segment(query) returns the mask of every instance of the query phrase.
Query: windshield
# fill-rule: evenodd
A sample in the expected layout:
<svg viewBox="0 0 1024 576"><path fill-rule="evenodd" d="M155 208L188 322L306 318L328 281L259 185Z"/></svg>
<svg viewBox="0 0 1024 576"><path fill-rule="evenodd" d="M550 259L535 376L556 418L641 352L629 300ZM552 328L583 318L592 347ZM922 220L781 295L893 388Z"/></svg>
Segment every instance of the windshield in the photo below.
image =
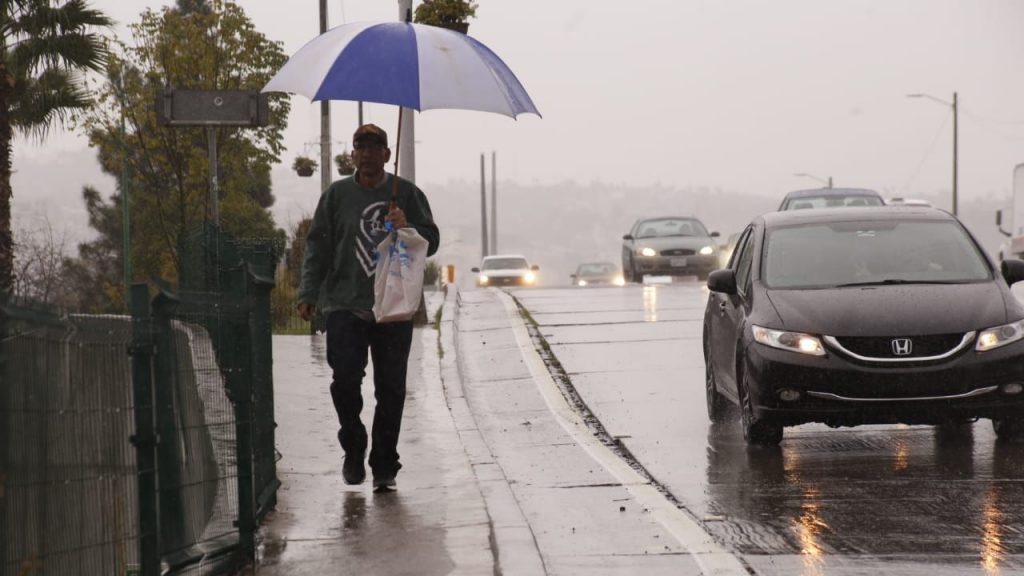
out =
<svg viewBox="0 0 1024 576"><path fill-rule="evenodd" d="M636 229L635 238L645 238L679 236L699 236L706 237L708 234L705 228L699 221L692 219L685 219L668 218L664 219L645 220L638 225Z"/></svg>
<svg viewBox="0 0 1024 576"><path fill-rule="evenodd" d="M860 285L908 283L955 283L983 281L992 278L987 263L972 241L959 225L952 222L899 221L829 223L795 226L773 230L767 236L762 276L766 285L772 288L817 288Z"/></svg>
<svg viewBox="0 0 1024 576"><path fill-rule="evenodd" d="M792 210L814 208L849 207L880 206L884 205L883 200L878 197L859 195L852 196L813 196L794 198L788 200L783 210Z"/></svg>
<svg viewBox="0 0 1024 576"><path fill-rule="evenodd" d="M605 264L585 264L581 265L577 273L582 276L600 276L613 274L615 270L614 264Z"/></svg>
<svg viewBox="0 0 1024 576"><path fill-rule="evenodd" d="M497 270L520 269L528 269L529 267L525 258L510 257L508 258L498 258L488 259L483 262L482 270Z"/></svg>

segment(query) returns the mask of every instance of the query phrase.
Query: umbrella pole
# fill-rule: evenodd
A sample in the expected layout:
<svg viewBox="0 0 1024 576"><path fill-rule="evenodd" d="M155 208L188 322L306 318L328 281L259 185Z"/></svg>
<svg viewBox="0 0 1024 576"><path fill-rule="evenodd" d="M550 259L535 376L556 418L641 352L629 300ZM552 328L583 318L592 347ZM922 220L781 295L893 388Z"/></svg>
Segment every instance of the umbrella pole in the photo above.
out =
<svg viewBox="0 0 1024 576"><path fill-rule="evenodd" d="M398 127L396 140L394 170L394 176L392 179L392 193L390 209L394 209L397 205L398 174L400 145L401 139L402 118L404 107L399 106L399 112Z"/></svg>

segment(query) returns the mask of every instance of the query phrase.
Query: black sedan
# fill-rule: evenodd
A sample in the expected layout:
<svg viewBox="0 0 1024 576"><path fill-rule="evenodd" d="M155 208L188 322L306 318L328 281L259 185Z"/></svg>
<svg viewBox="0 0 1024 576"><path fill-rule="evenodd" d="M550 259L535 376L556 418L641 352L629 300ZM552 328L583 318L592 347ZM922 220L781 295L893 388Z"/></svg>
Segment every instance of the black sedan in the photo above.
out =
<svg viewBox="0 0 1024 576"><path fill-rule="evenodd" d="M628 234L623 236L622 255L623 272L626 281L641 282L645 275L686 276L694 275L703 278L720 265L718 242L719 232L709 232L698 219L686 217L657 217L637 220Z"/></svg>
<svg viewBox="0 0 1024 576"><path fill-rule="evenodd" d="M1009 285L1024 279L1024 260L1006 260L998 270L958 219L938 209L880 207L809 210L769 213L754 220L742 234L727 268L713 272L707 282L710 293L704 319L707 410L712 421L725 418L728 401L738 405L744 437L751 444L778 444L786 427L814 421L840 427L872 423L938 424L954 427L977 418L991 418L999 438L1023 439L1024 431L1024 308L1010 292Z"/></svg>

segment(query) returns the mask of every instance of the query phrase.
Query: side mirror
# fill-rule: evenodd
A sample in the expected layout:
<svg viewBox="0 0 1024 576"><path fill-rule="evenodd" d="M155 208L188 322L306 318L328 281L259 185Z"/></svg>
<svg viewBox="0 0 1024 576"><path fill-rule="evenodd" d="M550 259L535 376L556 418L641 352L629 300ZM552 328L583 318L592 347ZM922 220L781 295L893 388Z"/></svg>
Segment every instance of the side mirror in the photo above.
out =
<svg viewBox="0 0 1024 576"><path fill-rule="evenodd" d="M538 265L533 265L532 267L531 265L531 270L535 271L539 271L540 269Z"/></svg>
<svg viewBox="0 0 1024 576"><path fill-rule="evenodd" d="M720 233L716 231L713 231L710 233L710 237L719 237L720 235Z"/></svg>
<svg viewBox="0 0 1024 576"><path fill-rule="evenodd" d="M1012 236L1011 232L1002 229L1002 222L1003 210L1001 209L996 211L996 223L998 231L1005 236L1008 237Z"/></svg>
<svg viewBox="0 0 1024 576"><path fill-rule="evenodd" d="M634 238L631 234L627 234L622 237L624 241L625 240L633 240Z"/></svg>
<svg viewBox="0 0 1024 576"><path fill-rule="evenodd" d="M472 269L471 267L471 271L475 273L479 273L480 271L481 270L477 267L473 267Z"/></svg>
<svg viewBox="0 0 1024 576"><path fill-rule="evenodd" d="M1012 285L1023 280L1024 280L1024 261L1017 259L1004 259L1001 264L1001 273L1007 284Z"/></svg>
<svg viewBox="0 0 1024 576"><path fill-rule="evenodd" d="M733 295L737 294L735 271L731 269L722 269L711 272L706 283L710 291ZM1020 264L1024 265L1024 261Z"/></svg>
<svg viewBox="0 0 1024 576"><path fill-rule="evenodd" d="M575 282L577 275L575 274L570 274L570 278Z"/></svg>

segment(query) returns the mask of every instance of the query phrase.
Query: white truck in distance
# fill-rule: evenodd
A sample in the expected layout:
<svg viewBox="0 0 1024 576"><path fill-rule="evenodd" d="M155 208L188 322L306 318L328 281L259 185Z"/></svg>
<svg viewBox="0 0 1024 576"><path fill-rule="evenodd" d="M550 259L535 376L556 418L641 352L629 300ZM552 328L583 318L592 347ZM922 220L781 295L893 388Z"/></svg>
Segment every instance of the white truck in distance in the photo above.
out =
<svg viewBox="0 0 1024 576"><path fill-rule="evenodd" d="M1012 199L1008 224L1011 231L1003 230L1005 208L996 212L996 223L1001 233L1009 238L1000 246L999 259L1001 261L1007 258L1013 258L1024 259L1024 164L1018 164L1014 169L1013 176Z"/></svg>

